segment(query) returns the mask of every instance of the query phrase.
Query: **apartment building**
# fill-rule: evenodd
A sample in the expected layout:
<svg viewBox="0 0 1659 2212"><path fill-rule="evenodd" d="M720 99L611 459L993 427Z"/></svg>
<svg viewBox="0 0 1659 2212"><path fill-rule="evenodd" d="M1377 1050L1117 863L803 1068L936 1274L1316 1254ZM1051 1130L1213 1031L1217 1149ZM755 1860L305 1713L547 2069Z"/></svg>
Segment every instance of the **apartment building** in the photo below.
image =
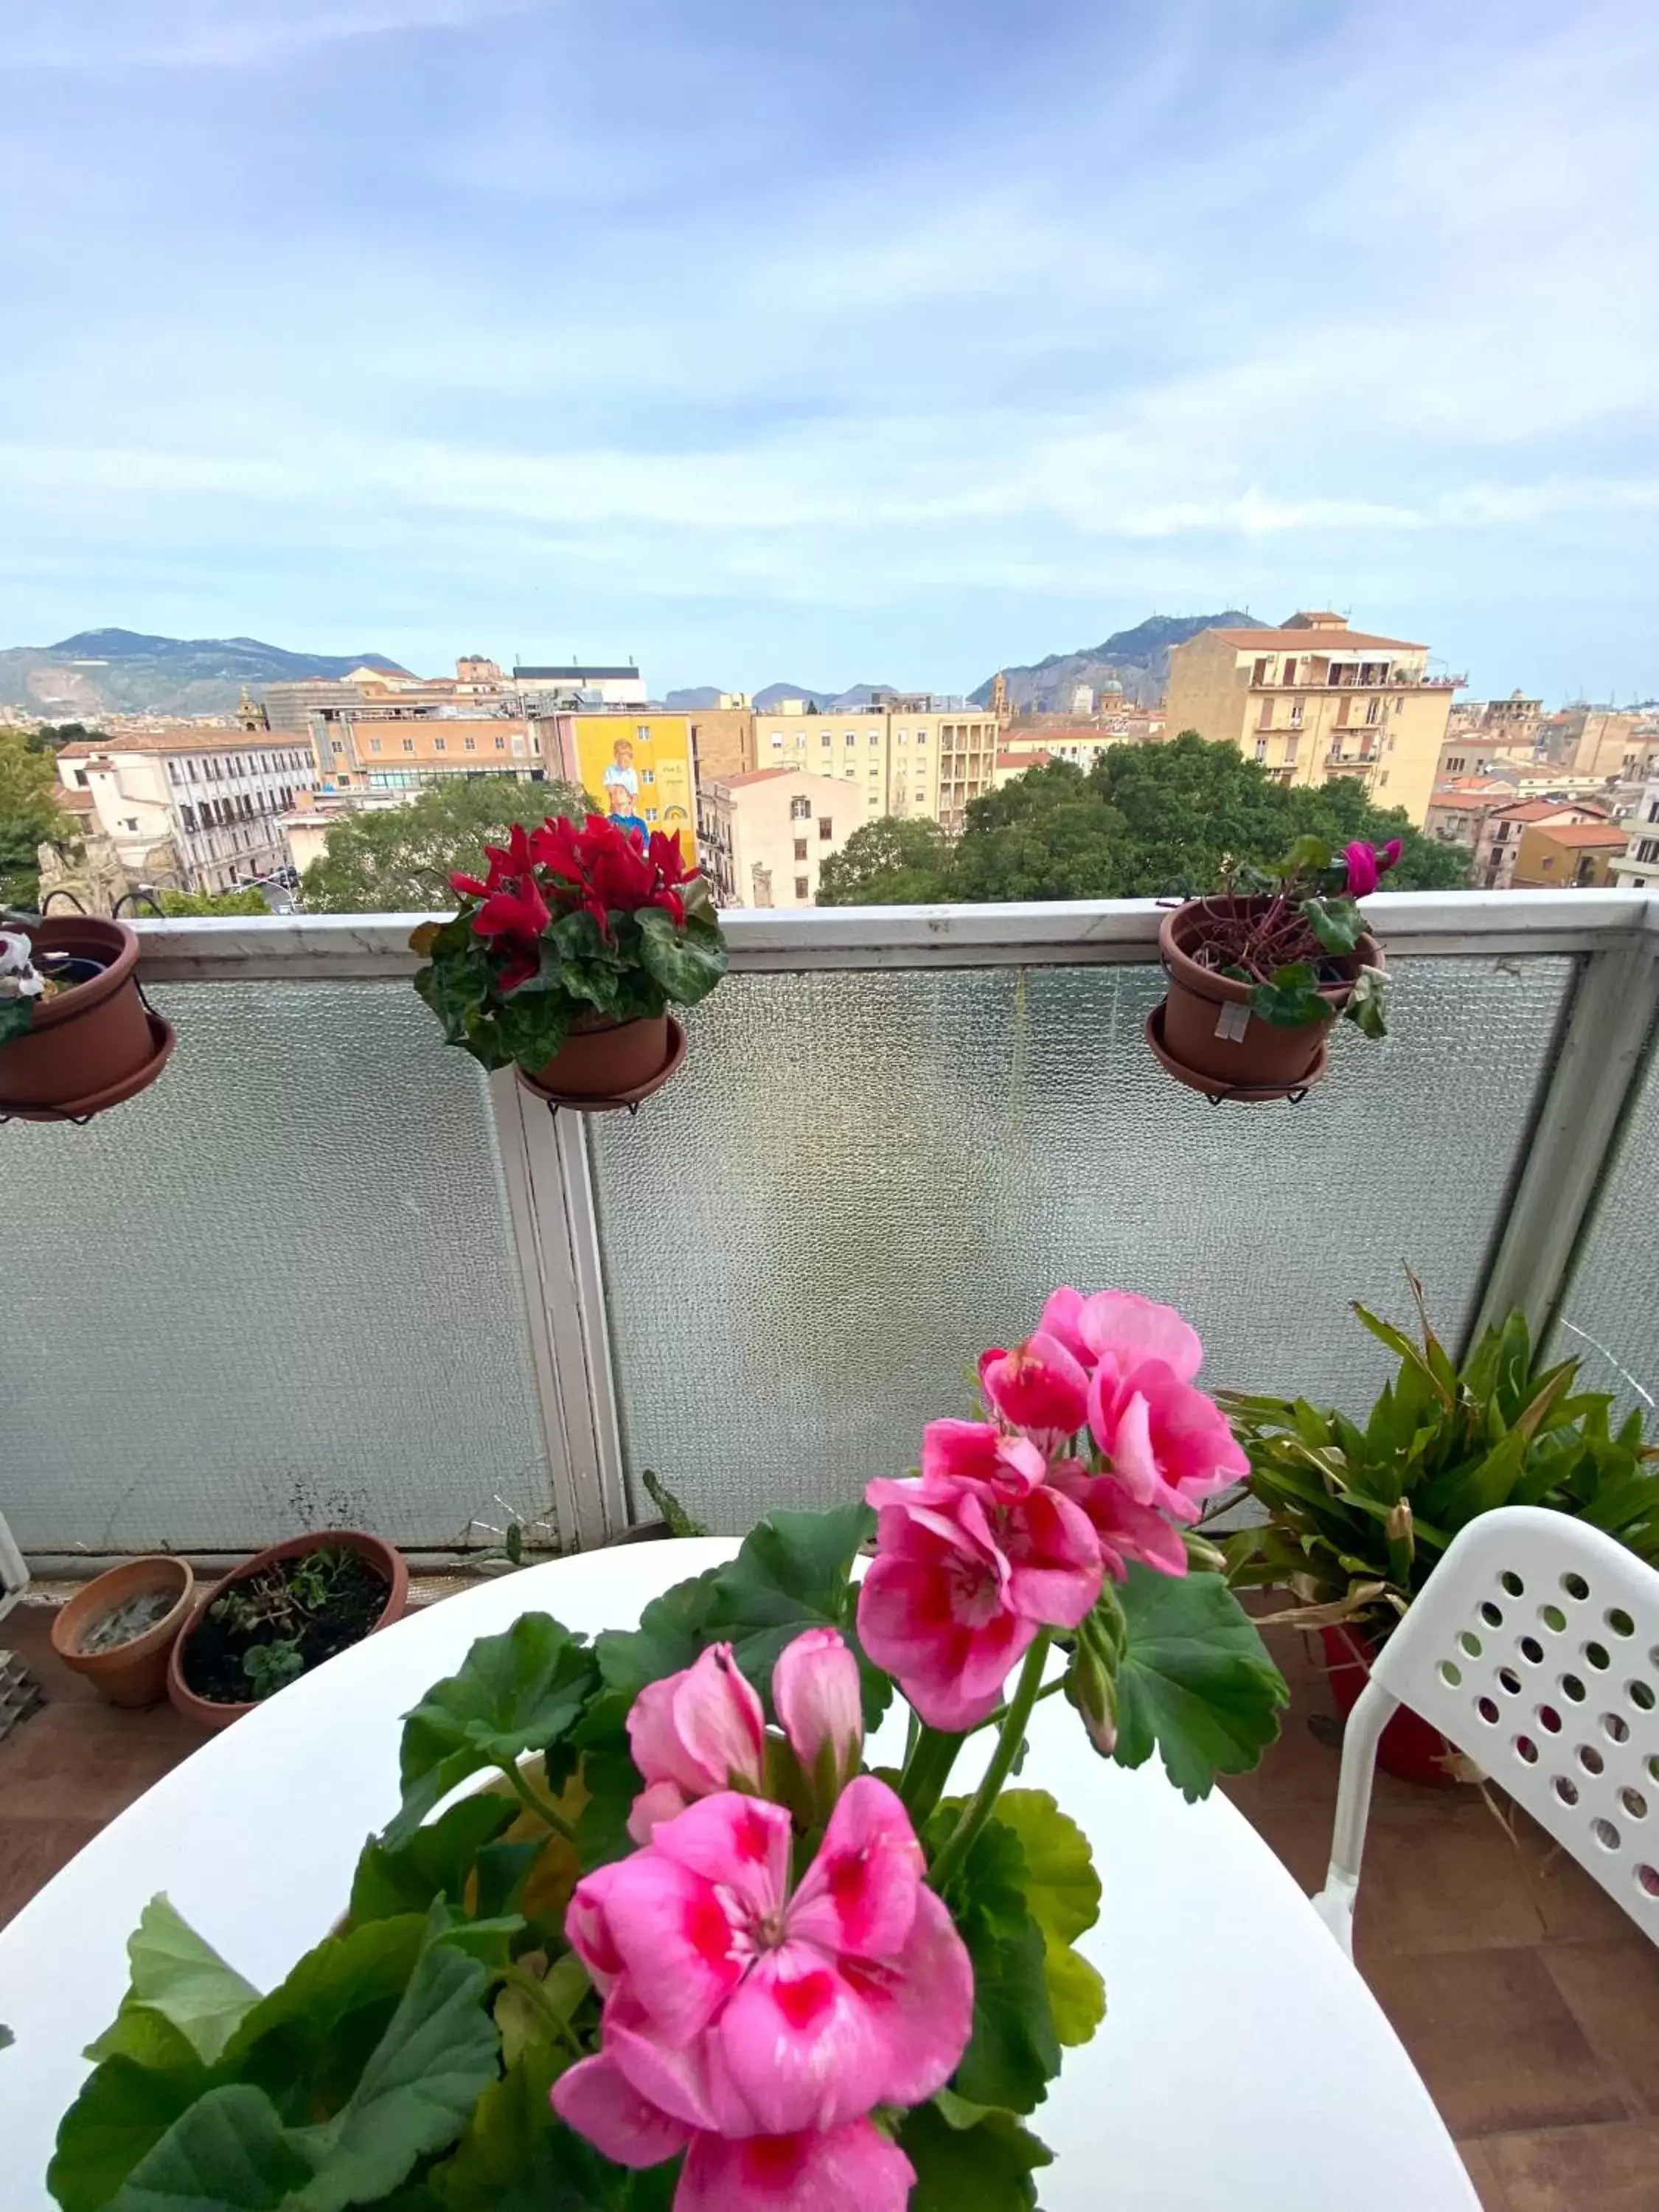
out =
<svg viewBox="0 0 1659 2212"><path fill-rule="evenodd" d="M1145 741L1140 735L1113 728L1099 723L1071 724L1042 722L1023 727L1016 724L1002 731L1000 752L1065 760L1087 772L1099 757L1117 746Z"/></svg>
<svg viewBox="0 0 1659 2212"><path fill-rule="evenodd" d="M1501 777L1455 778L1435 786L1424 824L1426 834L1443 842L1463 846L1473 851L1487 817L1498 810L1518 802L1522 795L1517 785Z"/></svg>
<svg viewBox="0 0 1659 2212"><path fill-rule="evenodd" d="M604 712L558 714L532 719L529 728L548 773L580 786L598 808L627 825L680 836L683 858L696 858L697 817L690 715L631 708Z"/></svg>
<svg viewBox="0 0 1659 2212"><path fill-rule="evenodd" d="M58 753L58 772L70 806L95 834L108 840L122 868L136 880L176 872L183 889L204 892L222 891L287 868L289 857L280 820L315 779L311 752L289 733L184 726L130 733L106 744L77 739Z"/></svg>
<svg viewBox="0 0 1659 2212"><path fill-rule="evenodd" d="M1589 709L1585 711L1571 763L1575 773L1612 781L1644 783L1659 774L1659 722L1648 714Z"/></svg>
<svg viewBox="0 0 1659 2212"><path fill-rule="evenodd" d="M783 764L713 779L699 790L699 834L702 864L720 905L787 908L815 904L823 862L841 851L854 831L867 820L861 787L843 778Z"/></svg>
<svg viewBox="0 0 1659 2212"><path fill-rule="evenodd" d="M827 709L817 714L757 711L753 738L757 767L793 766L809 773L834 775L861 793L865 820L922 816L937 820L951 835L961 830L968 802L993 788L1000 734L994 714L988 710L900 701L862 709Z"/></svg>
<svg viewBox="0 0 1659 2212"><path fill-rule="evenodd" d="M1600 823L1531 823L1523 827L1512 875L1516 889L1600 886L1612 883L1616 860L1623 861L1629 839L1626 829L1603 821Z"/></svg>
<svg viewBox="0 0 1659 2212"><path fill-rule="evenodd" d="M1462 679L1429 673L1427 646L1353 630L1340 615L1327 611L1298 611L1277 629L1210 629L1171 650L1164 720L1166 738L1192 729L1208 740L1231 742L1285 784L1320 785L1341 776L1359 781L1379 807L1400 806L1419 826L1425 819L1437 776L1454 691Z"/></svg>
<svg viewBox="0 0 1659 2212"><path fill-rule="evenodd" d="M531 712L547 714L562 708L644 706L648 702L645 683L638 667L631 663L625 665L573 664L556 665L514 665L512 684Z"/></svg>
<svg viewBox="0 0 1659 2212"><path fill-rule="evenodd" d="M328 792L415 790L447 774L510 774L522 780L542 781L546 773L538 724L526 719L454 711L441 718L318 714L312 717L311 737L318 788Z"/></svg>
<svg viewBox="0 0 1659 2212"><path fill-rule="evenodd" d="M1524 834L1528 829L1607 827L1607 817L1598 806L1569 799L1525 799L1490 811L1480 824L1474 842L1474 856L1470 879L1473 888L1506 890L1516 886L1517 862Z"/></svg>
<svg viewBox="0 0 1659 2212"><path fill-rule="evenodd" d="M754 714L746 702L736 702L689 713L688 720L695 780L698 787L714 777L745 773L756 768Z"/></svg>
<svg viewBox="0 0 1659 2212"><path fill-rule="evenodd" d="M1625 826L1629 839L1625 854L1613 864L1613 878L1620 889L1648 890L1659 882L1659 779L1645 785L1633 818Z"/></svg>

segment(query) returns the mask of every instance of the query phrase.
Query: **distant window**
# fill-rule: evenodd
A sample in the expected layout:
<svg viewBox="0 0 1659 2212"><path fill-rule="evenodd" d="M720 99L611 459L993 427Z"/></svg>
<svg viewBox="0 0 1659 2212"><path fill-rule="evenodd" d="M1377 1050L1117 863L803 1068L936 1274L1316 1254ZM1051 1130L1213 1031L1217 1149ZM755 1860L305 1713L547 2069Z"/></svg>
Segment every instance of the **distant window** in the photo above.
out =
<svg viewBox="0 0 1659 2212"><path fill-rule="evenodd" d="M927 732L924 730L918 730L915 735L915 742L920 746L927 744Z"/></svg>
<svg viewBox="0 0 1659 2212"><path fill-rule="evenodd" d="M401 740L403 751L407 754L412 754L415 750L415 744L413 739L410 738L405 738Z"/></svg>
<svg viewBox="0 0 1659 2212"><path fill-rule="evenodd" d="M847 746L851 747L856 744L856 732L850 731L845 732L844 742Z"/></svg>
<svg viewBox="0 0 1659 2212"><path fill-rule="evenodd" d="M1286 737L1285 742L1283 757L1286 765L1294 764L1297 759L1298 742L1297 738L1293 734Z"/></svg>
<svg viewBox="0 0 1659 2212"><path fill-rule="evenodd" d="M798 862L805 862L808 858L808 842L803 838L794 840L793 858Z"/></svg>
<svg viewBox="0 0 1659 2212"><path fill-rule="evenodd" d="M897 742L902 744L908 744L908 732L902 731L897 733Z"/></svg>
<svg viewBox="0 0 1659 2212"><path fill-rule="evenodd" d="M636 726L636 738L642 743L651 743L653 734L651 726L647 724Z"/></svg>
<svg viewBox="0 0 1659 2212"><path fill-rule="evenodd" d="M464 750L472 751L476 750L476 740L473 737L468 736L464 739Z"/></svg>
<svg viewBox="0 0 1659 2212"><path fill-rule="evenodd" d="M872 748L879 747L880 737L878 732L872 731L870 736L870 744Z"/></svg>
<svg viewBox="0 0 1659 2212"><path fill-rule="evenodd" d="M795 887L795 896L800 899L806 899L810 895L810 885L809 878L803 876L799 876L794 878Z"/></svg>
<svg viewBox="0 0 1659 2212"><path fill-rule="evenodd" d="M1368 725L1376 725L1380 719L1382 702L1377 698L1374 696L1368 701L1365 719Z"/></svg>
<svg viewBox="0 0 1659 2212"><path fill-rule="evenodd" d="M1267 749L1267 742L1265 736L1259 736L1255 739L1254 756L1257 762L1266 762Z"/></svg>
<svg viewBox="0 0 1659 2212"><path fill-rule="evenodd" d="M654 784L654 771L653 768L647 767L641 770L641 781L646 784Z"/></svg>
<svg viewBox="0 0 1659 2212"><path fill-rule="evenodd" d="M791 817L795 820L807 820L811 815L811 800L804 796L798 796L791 800Z"/></svg>
<svg viewBox="0 0 1659 2212"><path fill-rule="evenodd" d="M1385 769L1380 772L1378 781L1380 786L1386 786L1389 779L1389 771Z"/></svg>
<svg viewBox="0 0 1659 2212"><path fill-rule="evenodd" d="M495 749L500 750L505 750L505 738L498 733L494 739Z"/></svg>
<svg viewBox="0 0 1659 2212"><path fill-rule="evenodd" d="M435 752L444 752L447 749L446 740L442 738L434 738L434 749Z"/></svg>
<svg viewBox="0 0 1659 2212"><path fill-rule="evenodd" d="M138 827L138 823L137 817L124 817L124 826L128 831L136 832Z"/></svg>
<svg viewBox="0 0 1659 2212"><path fill-rule="evenodd" d="M77 787L84 788L88 787L88 777L84 769L77 769L73 771L73 781ZM1656 810L1650 818L1659 818L1659 810Z"/></svg>
<svg viewBox="0 0 1659 2212"><path fill-rule="evenodd" d="M826 731L821 734L821 748L829 748L832 744L833 740L831 732Z"/></svg>
<svg viewBox="0 0 1659 2212"><path fill-rule="evenodd" d="M783 732L775 731L771 733L770 742L773 749L781 749L784 744Z"/></svg>
<svg viewBox="0 0 1659 2212"><path fill-rule="evenodd" d="M1659 840L1644 840L1638 842L1636 857L1639 860L1648 864L1659 860Z"/></svg>
<svg viewBox="0 0 1659 2212"><path fill-rule="evenodd" d="M1262 686L1267 684L1269 662L1266 658L1259 658L1255 661L1252 674L1252 684L1256 686Z"/></svg>
<svg viewBox="0 0 1659 2212"><path fill-rule="evenodd" d="M1292 727L1298 728L1303 725L1304 708L1303 701L1297 700L1291 702L1290 709L1290 723Z"/></svg>
<svg viewBox="0 0 1659 2212"><path fill-rule="evenodd" d="M821 816L817 822L819 841L830 841L833 836L833 818L827 816Z"/></svg>
<svg viewBox="0 0 1659 2212"><path fill-rule="evenodd" d="M337 738L331 741L331 750L334 755L343 755L344 750L343 742ZM218 771L216 767L216 775Z"/></svg>

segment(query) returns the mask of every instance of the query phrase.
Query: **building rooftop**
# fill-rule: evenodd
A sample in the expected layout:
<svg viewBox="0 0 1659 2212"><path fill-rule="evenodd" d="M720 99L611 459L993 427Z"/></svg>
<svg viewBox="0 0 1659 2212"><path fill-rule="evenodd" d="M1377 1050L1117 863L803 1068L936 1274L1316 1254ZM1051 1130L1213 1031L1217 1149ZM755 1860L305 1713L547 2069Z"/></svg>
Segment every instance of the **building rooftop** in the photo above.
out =
<svg viewBox="0 0 1659 2212"><path fill-rule="evenodd" d="M1628 842L1628 830L1625 827L1598 823L1540 824L1553 842L1571 848L1617 847L1622 849Z"/></svg>
<svg viewBox="0 0 1659 2212"><path fill-rule="evenodd" d="M1545 822L1555 815L1569 811L1601 814L1603 811L1590 802L1571 798L1536 799L1517 802L1500 809L1500 818L1529 823Z"/></svg>
<svg viewBox="0 0 1659 2212"><path fill-rule="evenodd" d="M58 750L58 759L82 759L119 753L184 753L210 750L253 750L304 749L308 741L294 732L213 728L186 725L153 730L124 732L112 736L106 741L76 739Z"/></svg>
<svg viewBox="0 0 1659 2212"><path fill-rule="evenodd" d="M514 678L577 684L594 680L640 680L640 670L635 665L515 665L513 672Z"/></svg>
<svg viewBox="0 0 1659 2212"><path fill-rule="evenodd" d="M1301 628L1289 627L1270 629L1225 629L1199 633L1200 637L1214 635L1242 649L1289 650L1322 653L1349 652L1354 649L1422 652L1429 649L1422 643L1356 631L1324 623Z"/></svg>
<svg viewBox="0 0 1659 2212"><path fill-rule="evenodd" d="M1022 770L1048 764L1052 757L1046 750L1035 750L1029 751L1000 751L996 754L994 764L998 769L1018 768Z"/></svg>
<svg viewBox="0 0 1659 2212"><path fill-rule="evenodd" d="M802 775L800 769L792 763L711 776L709 782L728 788L745 787L781 777Z"/></svg>

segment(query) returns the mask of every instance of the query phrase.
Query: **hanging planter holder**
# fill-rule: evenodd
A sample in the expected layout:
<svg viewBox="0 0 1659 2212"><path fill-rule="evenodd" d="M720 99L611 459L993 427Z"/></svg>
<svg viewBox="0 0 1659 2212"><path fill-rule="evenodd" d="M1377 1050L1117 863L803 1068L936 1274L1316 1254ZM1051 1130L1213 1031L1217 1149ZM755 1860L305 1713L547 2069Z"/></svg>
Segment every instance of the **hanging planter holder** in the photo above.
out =
<svg viewBox="0 0 1659 2212"><path fill-rule="evenodd" d="M66 1121L79 1125L149 1087L162 1070L176 1041L173 1028L147 1003L137 978L139 938L126 923L77 915L19 924L38 957L58 955L78 964L71 987L35 1003L31 1027L0 1045L0 1120Z"/></svg>

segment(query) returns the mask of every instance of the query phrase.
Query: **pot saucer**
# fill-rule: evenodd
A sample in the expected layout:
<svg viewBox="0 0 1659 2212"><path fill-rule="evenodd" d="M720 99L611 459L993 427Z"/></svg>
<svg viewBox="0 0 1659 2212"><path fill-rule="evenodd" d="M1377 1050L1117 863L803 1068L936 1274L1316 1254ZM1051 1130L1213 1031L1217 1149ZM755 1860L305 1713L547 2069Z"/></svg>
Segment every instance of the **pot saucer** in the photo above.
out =
<svg viewBox="0 0 1659 2212"><path fill-rule="evenodd" d="M50 1108L39 1105L9 1106L0 1097L0 1117L45 1122L80 1121L125 1102L147 1088L157 1079L176 1043L176 1033L172 1024L151 1011L146 1016L155 1049L150 1057L137 1070L101 1091Z"/></svg>
<svg viewBox="0 0 1659 2212"><path fill-rule="evenodd" d="M603 1095L563 1093L541 1085L521 1069L514 1069L519 1082L524 1089L554 1109L564 1108L576 1112L601 1113L632 1109L662 1088L677 1072L686 1056L688 1040L683 1026L672 1015L666 1018L670 1049L664 1065L643 1083L623 1092Z"/></svg>
<svg viewBox="0 0 1659 2212"><path fill-rule="evenodd" d="M1173 1079L1207 1097L1213 1104L1226 1100L1247 1103L1269 1103L1286 1099L1298 1103L1309 1088L1325 1076L1328 1062L1328 1044L1322 1042L1316 1058L1304 1078L1297 1084L1255 1086L1233 1084L1193 1071L1170 1053L1164 1041L1164 1001L1160 1001L1149 1014L1145 1027L1146 1040L1159 1064Z"/></svg>

